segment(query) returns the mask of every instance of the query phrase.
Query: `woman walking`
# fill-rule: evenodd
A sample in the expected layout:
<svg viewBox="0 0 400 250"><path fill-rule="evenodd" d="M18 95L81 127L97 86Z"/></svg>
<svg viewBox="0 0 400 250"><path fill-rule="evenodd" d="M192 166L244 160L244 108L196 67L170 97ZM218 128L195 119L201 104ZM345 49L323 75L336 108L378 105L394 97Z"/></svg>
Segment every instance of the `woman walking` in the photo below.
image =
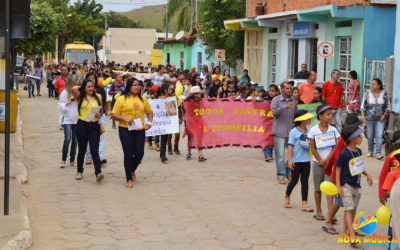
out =
<svg viewBox="0 0 400 250"><path fill-rule="evenodd" d="M42 79L43 70L42 68L42 64L43 63L39 62L36 64L35 71L35 76L39 78L37 80L36 78L37 94L39 96L41 96L40 92Z"/></svg>
<svg viewBox="0 0 400 250"><path fill-rule="evenodd" d="M367 128L368 146L368 152L367 157L372 157L374 152L374 136L375 134L376 152L376 159L383 159L383 155L381 154L381 150L386 117L389 111L389 105L390 107L389 98L387 92L383 89L383 85L380 79L374 78L370 85L370 90L367 90L365 94L362 102L361 109L362 121L366 123Z"/></svg>
<svg viewBox="0 0 400 250"><path fill-rule="evenodd" d="M91 112L102 106L101 100L101 96L95 93L95 83L91 80L87 79L83 81L82 86L75 86L71 89L73 94L78 103L78 119L76 131L79 150L78 153L77 171L76 180L81 180L83 177L83 165L88 143L89 143L95 170L96 179L98 183L105 177L101 172L101 164L99 154L100 131L99 118L102 114L101 110L95 114L91 120Z"/></svg>
<svg viewBox="0 0 400 250"><path fill-rule="evenodd" d="M75 158L77 141L76 134L76 126L78 118L78 107L76 102L72 93L72 88L77 85L78 81L77 76L73 75L67 78L66 84L64 89L61 94L58 102L58 106L60 111L60 116L59 121L64 131L64 139L62 151L62 160L60 164L61 169L65 167L68 151L69 146L71 143L70 154L70 166L75 166Z"/></svg>
<svg viewBox="0 0 400 250"><path fill-rule="evenodd" d="M358 113L360 110L360 88L359 83L357 79L358 78L357 73L356 71L350 71L349 75L351 79L351 81L349 87L349 92L348 101L349 103L348 108L351 113Z"/></svg>
<svg viewBox="0 0 400 250"><path fill-rule="evenodd" d="M124 165L126 177L126 188L133 188L133 183L136 179L135 172L144 155L145 137L145 130L150 129L152 125L153 116L153 112L147 99L140 95L140 82L135 78L130 78L127 83L124 95L118 98L114 106L112 113L112 118L119 121L119 135L124 155ZM149 122L144 125L144 115L147 114Z"/></svg>
<svg viewBox="0 0 400 250"><path fill-rule="evenodd" d="M101 95L102 110L102 114L99 119L99 123L102 124L103 128L107 127L106 126L105 103L106 105L106 93L104 89L99 82L97 76L92 72L90 72L86 74L86 79L89 79L95 83L95 91L96 93ZM101 163L106 165L107 161L105 157L105 142L104 133L100 135L99 150L99 155ZM90 152L90 145L88 144L86 156L86 165L90 165L92 162L92 158ZM77 79L80 79L79 75Z"/></svg>
<svg viewBox="0 0 400 250"><path fill-rule="evenodd" d="M33 67L29 65L28 67L28 71L26 77L27 82L28 94L29 98L34 97L35 97L34 92L36 80L29 76L35 76L35 71L31 68Z"/></svg>

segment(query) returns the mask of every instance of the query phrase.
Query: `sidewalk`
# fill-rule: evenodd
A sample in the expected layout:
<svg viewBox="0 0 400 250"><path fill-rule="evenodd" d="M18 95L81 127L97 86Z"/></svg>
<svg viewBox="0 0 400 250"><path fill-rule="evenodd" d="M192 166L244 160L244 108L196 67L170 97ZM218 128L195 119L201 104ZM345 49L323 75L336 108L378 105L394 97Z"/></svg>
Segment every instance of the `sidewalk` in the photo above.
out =
<svg viewBox="0 0 400 250"><path fill-rule="evenodd" d="M9 249L26 249L32 245L32 235L29 226L29 221L26 207L22 196L24 192L26 193L27 172L23 162L24 158L23 150L21 121L18 118L17 131L10 134L10 175L9 214L8 216L4 216L4 153L4 143L5 133L0 133L0 209L1 213L0 218L0 249L8 250Z"/></svg>

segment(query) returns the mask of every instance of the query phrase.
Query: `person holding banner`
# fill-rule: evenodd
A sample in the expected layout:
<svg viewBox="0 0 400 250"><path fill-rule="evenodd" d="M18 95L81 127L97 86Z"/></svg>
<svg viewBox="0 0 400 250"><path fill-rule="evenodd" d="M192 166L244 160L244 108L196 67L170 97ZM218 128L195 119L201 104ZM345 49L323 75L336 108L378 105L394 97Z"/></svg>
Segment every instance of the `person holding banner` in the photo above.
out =
<svg viewBox="0 0 400 250"><path fill-rule="evenodd" d="M101 96L95 93L95 85L93 81L89 79L83 80L82 86L76 86L72 88L72 93L77 101L78 103L78 119L76 131L78 143L78 151L77 174L75 179L80 181L83 177L83 165L88 143L89 143L95 169L96 181L99 182L105 177L101 172L101 164L99 154L100 131L99 118L101 114L102 105L101 100Z"/></svg>
<svg viewBox="0 0 400 250"><path fill-rule="evenodd" d="M135 78L130 78L127 83L124 95L118 98L114 106L112 113L112 118L119 121L119 136L124 154L124 165L126 177L126 188L133 188L133 183L136 179L136 175L135 172L142 159L144 154L145 138L145 130L150 129L152 125L153 117L153 112L147 99L140 95L140 91L141 89L139 80ZM144 124L145 122L144 115L146 114L148 118L148 123Z"/></svg>
<svg viewBox="0 0 400 250"><path fill-rule="evenodd" d="M34 76L35 78L35 72L36 71L32 70L32 66L29 65L28 67L28 71L26 77L28 92L28 98L35 97L34 93L35 85L36 82Z"/></svg>
<svg viewBox="0 0 400 250"><path fill-rule="evenodd" d="M167 140L169 136L169 134L165 134L160 136L161 141L160 148L160 154L161 162L163 163L165 163L169 160L166 158L166 154ZM161 86L160 91L161 95L160 93L159 99L164 99L169 97L172 95L173 91L170 84L166 83L165 83ZM171 108L172 107L166 107L166 111L167 115L176 115L176 111L173 107L172 111ZM169 153L170 151L172 155L172 148L173 147L169 148ZM172 104L170 103L166 103L167 106L170 106L167 104Z"/></svg>
<svg viewBox="0 0 400 250"><path fill-rule="evenodd" d="M291 96L291 90L292 86L289 81L285 81L281 83L281 95L277 96L272 99L271 106L271 110L274 117L273 122L272 135L273 135L275 150L275 154L277 173L278 184L286 184L285 176L289 180L291 179L290 170L287 164L286 153L288 145L288 140L289 134L293 126L294 115L297 111L297 105L295 100L293 96Z"/></svg>

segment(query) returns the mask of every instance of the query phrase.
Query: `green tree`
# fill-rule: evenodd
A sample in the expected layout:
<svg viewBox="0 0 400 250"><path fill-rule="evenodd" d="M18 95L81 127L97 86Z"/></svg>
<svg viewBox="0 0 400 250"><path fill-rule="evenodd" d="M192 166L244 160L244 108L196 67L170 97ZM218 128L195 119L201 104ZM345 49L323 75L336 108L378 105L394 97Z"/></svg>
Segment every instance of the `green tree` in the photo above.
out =
<svg viewBox="0 0 400 250"><path fill-rule="evenodd" d="M108 14L107 21L108 27L119 28L141 28L141 25L127 17L113 11L110 11ZM102 18L104 19L104 14Z"/></svg>
<svg viewBox="0 0 400 250"><path fill-rule="evenodd" d="M173 17L177 16L177 26L178 30L190 31L190 17L191 13L190 0L169 0L168 3L168 18L169 22L168 23L173 19ZM164 27L166 23L165 17L163 20Z"/></svg>
<svg viewBox="0 0 400 250"><path fill-rule="evenodd" d="M224 20L243 18L245 16L246 4L246 0L204 0L199 2L199 20L202 26L197 34L208 44L209 48L206 52L210 56L214 54L214 49L225 49L226 59L225 63L232 67L236 67L236 59L243 59L244 49L244 31L238 31L226 30L224 26Z"/></svg>
<svg viewBox="0 0 400 250"><path fill-rule="evenodd" d="M42 1L32 1L31 6L31 35L30 39L22 39L20 44L17 47L17 51L27 56L32 56L39 55L46 52L54 49L54 45L55 39L59 30L58 23L60 15L55 12L48 2Z"/></svg>

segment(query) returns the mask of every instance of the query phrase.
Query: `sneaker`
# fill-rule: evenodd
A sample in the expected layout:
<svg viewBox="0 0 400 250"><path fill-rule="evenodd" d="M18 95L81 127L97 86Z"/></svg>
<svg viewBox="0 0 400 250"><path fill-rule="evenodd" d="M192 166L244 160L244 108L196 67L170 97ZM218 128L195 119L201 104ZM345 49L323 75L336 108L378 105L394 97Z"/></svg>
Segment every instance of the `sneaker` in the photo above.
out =
<svg viewBox="0 0 400 250"><path fill-rule="evenodd" d="M96 177L96 181L99 182L100 182L104 179L104 175L101 173L99 173Z"/></svg>
<svg viewBox="0 0 400 250"><path fill-rule="evenodd" d="M285 178L278 178L277 182L280 184L287 184L287 182Z"/></svg>
<svg viewBox="0 0 400 250"><path fill-rule="evenodd" d="M75 177L76 180L81 180L83 177L82 173L80 173L78 172Z"/></svg>
<svg viewBox="0 0 400 250"><path fill-rule="evenodd" d="M148 150L154 150L154 148L151 143L148 143Z"/></svg>
<svg viewBox="0 0 400 250"><path fill-rule="evenodd" d="M75 162L70 162L70 166L73 167L75 166Z"/></svg>
<svg viewBox="0 0 400 250"><path fill-rule="evenodd" d="M174 147L174 152L176 155L180 155L180 151L179 151L178 147Z"/></svg>
<svg viewBox="0 0 400 250"><path fill-rule="evenodd" d="M107 163L107 160L105 159L101 159L101 163L102 165Z"/></svg>
<svg viewBox="0 0 400 250"><path fill-rule="evenodd" d="M266 157L265 155L265 160L266 162L270 162L272 160L272 156L268 155Z"/></svg>
<svg viewBox="0 0 400 250"><path fill-rule="evenodd" d="M64 168L65 166L65 162L64 161L60 163L60 168Z"/></svg>
<svg viewBox="0 0 400 250"><path fill-rule="evenodd" d="M157 144L155 144L155 151L160 151L159 145Z"/></svg>
<svg viewBox="0 0 400 250"><path fill-rule="evenodd" d="M162 163L166 163L168 160L164 155L162 158L161 156L161 161Z"/></svg>
<svg viewBox="0 0 400 250"><path fill-rule="evenodd" d="M173 147L168 147L168 155L173 155L172 148Z"/></svg>

